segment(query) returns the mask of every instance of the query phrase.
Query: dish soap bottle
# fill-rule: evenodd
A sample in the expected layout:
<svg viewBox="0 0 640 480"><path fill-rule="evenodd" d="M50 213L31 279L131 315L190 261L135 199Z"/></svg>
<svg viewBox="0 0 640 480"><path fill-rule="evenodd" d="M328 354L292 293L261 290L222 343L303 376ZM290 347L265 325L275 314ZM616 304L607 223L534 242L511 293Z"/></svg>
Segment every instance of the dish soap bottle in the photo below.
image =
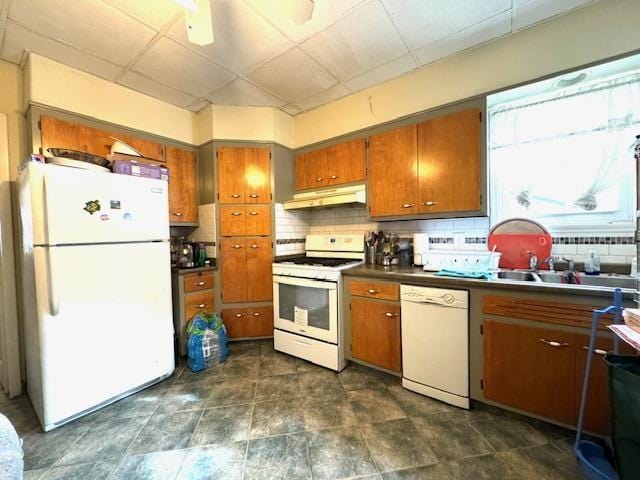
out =
<svg viewBox="0 0 640 480"><path fill-rule="evenodd" d="M600 275L600 257L598 253L593 250L589 250L587 258L585 262L585 273L588 275Z"/></svg>

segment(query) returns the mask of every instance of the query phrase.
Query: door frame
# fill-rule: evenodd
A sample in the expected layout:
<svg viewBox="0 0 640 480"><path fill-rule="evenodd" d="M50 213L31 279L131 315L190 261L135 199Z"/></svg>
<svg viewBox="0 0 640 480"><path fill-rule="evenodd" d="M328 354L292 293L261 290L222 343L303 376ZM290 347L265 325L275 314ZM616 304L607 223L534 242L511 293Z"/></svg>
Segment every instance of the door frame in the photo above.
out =
<svg viewBox="0 0 640 480"><path fill-rule="evenodd" d="M12 398L22 393L20 366L19 335L16 288L15 255L13 233L12 202L11 190L12 186L10 172L8 146L8 130L6 114L0 114L0 385Z"/></svg>

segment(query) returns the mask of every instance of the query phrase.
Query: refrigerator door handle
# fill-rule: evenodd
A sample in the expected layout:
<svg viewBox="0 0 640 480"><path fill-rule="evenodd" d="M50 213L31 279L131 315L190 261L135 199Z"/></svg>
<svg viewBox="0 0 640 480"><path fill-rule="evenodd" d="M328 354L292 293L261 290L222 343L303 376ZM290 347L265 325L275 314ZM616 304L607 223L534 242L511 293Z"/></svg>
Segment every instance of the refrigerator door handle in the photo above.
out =
<svg viewBox="0 0 640 480"><path fill-rule="evenodd" d="M47 288L48 304L49 312L51 316L57 316L59 313L59 301L57 297L54 285L54 277L53 273L54 267L53 254L52 256L51 248L47 248L46 259L47 281Z"/></svg>
<svg viewBox="0 0 640 480"><path fill-rule="evenodd" d="M46 244L51 244L51 237L49 225L49 203L49 189L47 186L47 176L45 172L42 179L43 183L43 209L44 213L43 217L44 221L44 232L46 236ZM46 256L49 258L49 255Z"/></svg>

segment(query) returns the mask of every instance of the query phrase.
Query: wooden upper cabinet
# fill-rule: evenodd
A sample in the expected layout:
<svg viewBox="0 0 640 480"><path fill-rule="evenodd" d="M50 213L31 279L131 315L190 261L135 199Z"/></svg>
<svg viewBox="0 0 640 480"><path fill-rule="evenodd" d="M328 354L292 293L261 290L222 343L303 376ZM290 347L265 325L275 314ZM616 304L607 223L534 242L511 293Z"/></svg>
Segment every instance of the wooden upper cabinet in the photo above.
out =
<svg viewBox="0 0 640 480"><path fill-rule="evenodd" d="M481 146L480 109L474 108L428 120L418 125L418 148L419 212L425 213L474 211L481 209Z"/></svg>
<svg viewBox="0 0 640 480"><path fill-rule="evenodd" d="M351 312L351 354L353 358L357 358L378 366L397 372L401 371L401 340L400 317L400 305L396 304L370 301L363 299L352 299L350 304Z"/></svg>
<svg viewBox="0 0 640 480"><path fill-rule="evenodd" d="M43 154L47 148L63 148L77 150L105 157L110 153L111 147L115 141L112 137L119 139L139 151L143 156L164 163L162 144L120 133L112 132L58 119L50 116L40 116L41 139Z"/></svg>
<svg viewBox="0 0 640 480"><path fill-rule="evenodd" d="M271 231L271 206L267 204L265 205L249 205L245 206L225 205L220 205L220 236L270 235Z"/></svg>
<svg viewBox="0 0 640 480"><path fill-rule="evenodd" d="M218 186L220 203L270 203L271 197L270 152L269 148L246 148L224 147L217 150L218 164Z"/></svg>
<svg viewBox="0 0 640 480"><path fill-rule="evenodd" d="M417 155L417 125L411 125L374 135L369 138L369 204L371 216L385 216L415 214L419 212L418 204Z"/></svg>
<svg viewBox="0 0 640 480"><path fill-rule="evenodd" d="M196 164L196 157L194 152L189 151L170 146L166 146L166 153L167 166L169 170L169 214L171 223L196 223L198 220L198 210Z"/></svg>
<svg viewBox="0 0 640 480"><path fill-rule="evenodd" d="M272 265L272 249L270 237L260 237L258 238L248 238L246 242L246 253L247 257L246 264L247 277L245 280L247 287L246 301L271 301L273 296Z"/></svg>
<svg viewBox="0 0 640 480"><path fill-rule="evenodd" d="M365 180L365 138L359 138L298 155L295 159L295 186L296 190L312 189L335 185L357 182Z"/></svg>

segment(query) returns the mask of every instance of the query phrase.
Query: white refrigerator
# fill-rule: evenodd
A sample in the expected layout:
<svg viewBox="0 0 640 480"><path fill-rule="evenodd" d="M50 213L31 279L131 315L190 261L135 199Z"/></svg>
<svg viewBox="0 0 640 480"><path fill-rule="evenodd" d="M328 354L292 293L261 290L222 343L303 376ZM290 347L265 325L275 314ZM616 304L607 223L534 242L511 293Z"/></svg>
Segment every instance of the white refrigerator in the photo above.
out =
<svg viewBox="0 0 640 480"><path fill-rule="evenodd" d="M171 294L168 198L168 183L164 181L31 162L20 174L19 186L22 250L24 336L28 393L44 430L49 430L168 377L175 368Z"/></svg>

